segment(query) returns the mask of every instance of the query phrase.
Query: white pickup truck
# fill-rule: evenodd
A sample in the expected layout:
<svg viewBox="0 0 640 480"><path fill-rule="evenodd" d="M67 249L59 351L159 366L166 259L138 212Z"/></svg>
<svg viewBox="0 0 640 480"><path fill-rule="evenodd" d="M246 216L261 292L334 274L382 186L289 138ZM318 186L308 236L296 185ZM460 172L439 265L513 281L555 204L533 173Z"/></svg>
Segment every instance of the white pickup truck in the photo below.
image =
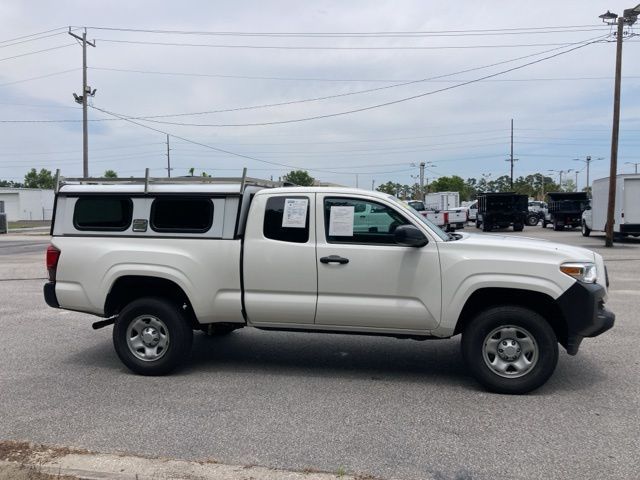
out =
<svg viewBox="0 0 640 480"><path fill-rule="evenodd" d="M57 189L51 244L45 256L50 280L44 286L45 301L52 307L89 313L104 318L94 323L94 329L113 324L113 342L119 358L132 371L145 375L168 374L189 356L194 330L223 335L243 326L269 330L380 335L419 340L448 338L462 333L461 356L476 379L491 391L522 394L540 386L552 375L558 360L558 343L575 356L583 338L597 336L613 326L615 316L603 306L608 294L603 257L585 249L530 239L478 234L447 234L388 194L363 190L329 187L296 187L270 188L269 182L244 178L195 181L188 183L149 178L111 184L93 179L65 180Z"/></svg>
<svg viewBox="0 0 640 480"><path fill-rule="evenodd" d="M458 229L463 229L468 219L468 214L466 209L461 207L459 208L448 210L435 210L427 207L424 202L417 200L410 200L404 202L430 221L447 232L452 232Z"/></svg>

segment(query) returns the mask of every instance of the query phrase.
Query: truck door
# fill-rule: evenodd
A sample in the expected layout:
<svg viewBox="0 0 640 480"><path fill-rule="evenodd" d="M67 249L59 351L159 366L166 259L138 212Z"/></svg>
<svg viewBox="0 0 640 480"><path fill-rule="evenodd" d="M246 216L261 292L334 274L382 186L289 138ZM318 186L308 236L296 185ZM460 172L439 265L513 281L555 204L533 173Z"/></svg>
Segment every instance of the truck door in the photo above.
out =
<svg viewBox="0 0 640 480"><path fill-rule="evenodd" d="M402 208L355 195L323 194L317 193L316 197L318 293L318 302L315 322L317 326L338 327L353 327L373 331L406 329L423 332L435 328L439 323L441 304L441 277L437 245L434 240L422 248L403 247L395 243L393 232L397 226L412 223L402 212ZM364 213L372 216L369 231L362 231L357 227L363 220L355 217Z"/></svg>
<svg viewBox="0 0 640 480"><path fill-rule="evenodd" d="M244 240L243 261L244 303L249 322L253 324L313 324L316 310L317 290L317 274L315 244L315 213L314 208L315 194L297 194L256 195L251 206Z"/></svg>
<svg viewBox="0 0 640 480"><path fill-rule="evenodd" d="M624 200L622 203L622 207L624 215L620 223L633 224L640 224L640 177L623 178L624 185L623 189L624 193Z"/></svg>

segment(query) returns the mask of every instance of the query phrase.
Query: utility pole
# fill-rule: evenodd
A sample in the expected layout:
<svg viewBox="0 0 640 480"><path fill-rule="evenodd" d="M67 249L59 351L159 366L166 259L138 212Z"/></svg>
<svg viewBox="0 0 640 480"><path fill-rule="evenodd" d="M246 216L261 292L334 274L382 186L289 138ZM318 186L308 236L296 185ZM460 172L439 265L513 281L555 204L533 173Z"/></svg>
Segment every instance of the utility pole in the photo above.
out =
<svg viewBox="0 0 640 480"><path fill-rule="evenodd" d="M624 29L624 24L632 25L636 22L637 18L640 13L640 3L636 7L624 10L623 15L619 17L615 14L608 11L599 17L606 23L610 25L617 24L616 51L615 83L614 92L614 106L612 132L610 167L608 200L607 219L605 227L606 236L605 247L613 247L613 234L615 207L615 203L617 172L617 161L619 132L620 110L621 72L622 52L622 48Z"/></svg>
<svg viewBox="0 0 640 480"><path fill-rule="evenodd" d="M355 174L356 178L356 188L359 188L359 181L358 174Z"/></svg>
<svg viewBox="0 0 640 480"><path fill-rule="evenodd" d="M87 32L85 28L81 37L73 33L70 26L68 34L82 42L83 76L82 96L79 96L74 93L74 97L77 103L81 103L83 110L83 177L88 178L89 176L88 159L88 127L87 104L87 97L89 96L94 97L96 90L92 90L87 84L87 56L86 47L89 45L95 48L95 40L92 42L87 41Z"/></svg>
<svg viewBox="0 0 640 480"><path fill-rule="evenodd" d="M514 166L514 162L520 160L514 158L513 147L513 119L511 119L511 129L510 154L510 158L505 161L511 162L510 163L510 186L511 190L513 190L513 186Z"/></svg>
<svg viewBox="0 0 640 480"><path fill-rule="evenodd" d="M423 161L419 163L420 171L419 177L420 187L420 196L423 201L424 199L425 192L424 189L424 175L426 163Z"/></svg>
<svg viewBox="0 0 640 480"><path fill-rule="evenodd" d="M589 155L584 160L582 159L574 159L574 161L580 161L585 163L586 165L586 190L589 195L590 193L590 163L593 161L597 161L602 160L605 158L601 157L594 159Z"/></svg>
<svg viewBox="0 0 640 480"><path fill-rule="evenodd" d="M625 164L634 165L635 169L635 174L639 173L638 172L638 166L640 163L640 162L625 162Z"/></svg>
<svg viewBox="0 0 640 480"><path fill-rule="evenodd" d="M372 179L371 190L374 191L375 189L375 179Z"/></svg>
<svg viewBox="0 0 640 480"><path fill-rule="evenodd" d="M167 163L167 170L168 176L170 179L171 175L171 171L172 169L170 163L170 143L169 136L167 133L166 138L166 143L167 151L166 149Z"/></svg>
<svg viewBox="0 0 640 480"><path fill-rule="evenodd" d="M579 171L577 170L575 170L575 191L578 192L578 177Z"/></svg>

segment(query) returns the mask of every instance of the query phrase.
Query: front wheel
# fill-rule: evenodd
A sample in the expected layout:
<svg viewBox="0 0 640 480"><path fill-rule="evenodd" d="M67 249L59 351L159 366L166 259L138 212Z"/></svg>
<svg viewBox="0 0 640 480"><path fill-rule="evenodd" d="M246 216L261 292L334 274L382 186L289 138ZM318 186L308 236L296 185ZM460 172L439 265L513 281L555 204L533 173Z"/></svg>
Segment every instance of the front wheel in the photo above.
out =
<svg viewBox="0 0 640 480"><path fill-rule="evenodd" d="M535 226L538 224L539 220L539 218L537 214L529 214L526 219L526 221L527 225L531 226Z"/></svg>
<svg viewBox="0 0 640 480"><path fill-rule="evenodd" d="M503 306L491 308L477 315L467 326L463 332L461 345L463 357L467 366L479 383L492 392L510 394L522 394L532 391L545 383L554 371L558 360L558 345L555 333L545 319L534 311L518 306Z"/></svg>
<svg viewBox="0 0 640 480"><path fill-rule="evenodd" d="M518 232L523 231L524 227L524 225L522 224L514 224L513 226L513 230L514 232Z"/></svg>
<svg viewBox="0 0 640 480"><path fill-rule="evenodd" d="M133 372L143 375L164 375L178 367L186 358L190 352L193 336L193 331L178 305L159 298L149 297L136 300L127 305L121 312L114 326L113 333L113 341L116 352L121 361Z"/></svg>
<svg viewBox="0 0 640 480"><path fill-rule="evenodd" d="M591 231L592 230L588 228L585 221L583 219L581 230L582 236L587 237L590 235Z"/></svg>

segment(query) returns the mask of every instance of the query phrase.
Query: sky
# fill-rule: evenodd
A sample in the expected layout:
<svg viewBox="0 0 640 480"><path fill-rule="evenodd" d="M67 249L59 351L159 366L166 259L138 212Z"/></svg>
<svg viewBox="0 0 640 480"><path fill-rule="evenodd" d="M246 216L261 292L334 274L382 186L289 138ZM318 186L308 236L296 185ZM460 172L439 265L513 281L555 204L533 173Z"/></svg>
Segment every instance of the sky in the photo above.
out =
<svg viewBox="0 0 640 480"><path fill-rule="evenodd" d="M167 176L167 133L173 176L187 175L190 168L215 176L240 176L244 166L250 176L275 179L294 169L306 169L317 180L364 188L390 181L406 184L417 182L419 162L427 162L427 181L446 175L491 179L510 173L510 121L514 121L514 176L543 172L557 179L561 169L583 189L587 177L582 160L591 155L591 180L609 175L616 42L598 16L608 9L620 13L636 1L468 1L448 2L395 0L391 1L161 1L27 1L0 2L0 17L4 19L0 48L0 179L22 181L27 170L46 168L70 177L82 174L82 110L72 97L82 89L82 47L68 33L69 26L79 36L86 27L88 39L97 46L87 48L88 84L97 90L89 109L89 172L98 177L110 168L123 176L143 176L147 167L153 176ZM623 54L621 122L618 173L632 172L640 156L640 24L626 30Z"/></svg>

